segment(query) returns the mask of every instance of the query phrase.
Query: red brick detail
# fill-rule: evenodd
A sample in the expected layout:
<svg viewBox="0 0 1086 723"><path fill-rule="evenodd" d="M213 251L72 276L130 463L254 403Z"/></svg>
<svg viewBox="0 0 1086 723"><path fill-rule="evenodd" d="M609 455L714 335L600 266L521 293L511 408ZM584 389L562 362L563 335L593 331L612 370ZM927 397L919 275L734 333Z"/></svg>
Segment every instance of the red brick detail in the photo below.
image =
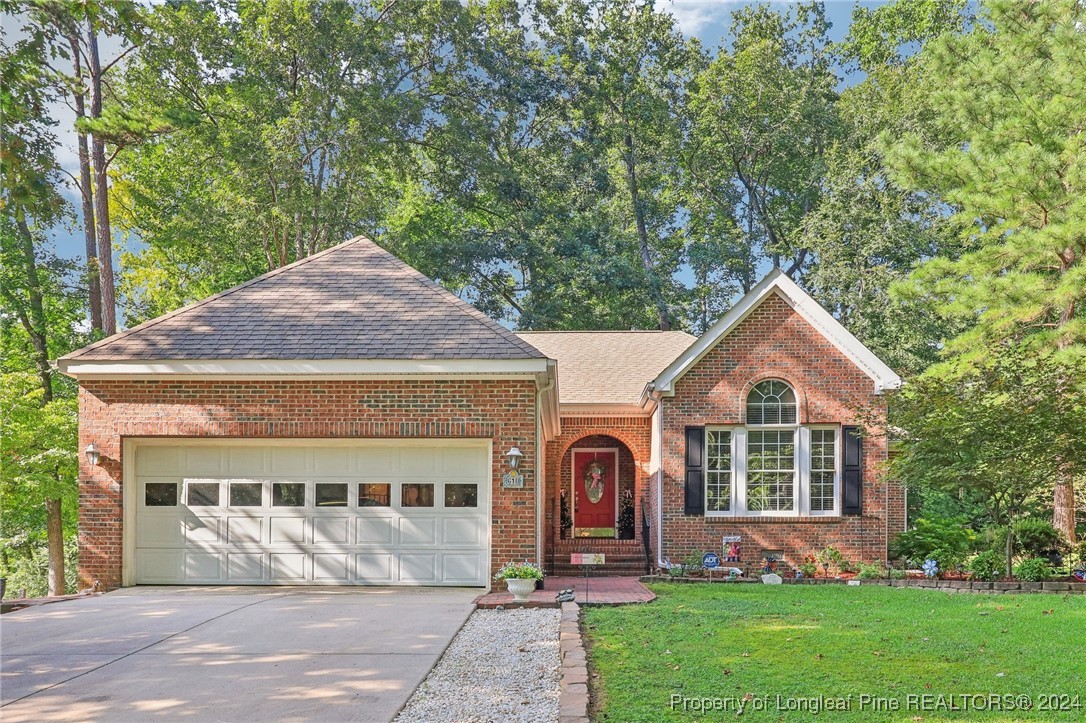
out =
<svg viewBox="0 0 1086 723"><path fill-rule="evenodd" d="M545 532L548 570L554 570L553 555L560 535L561 515L561 490L570 488L572 471L571 450L576 447L618 447L620 451L619 475L631 475L634 479L635 517L635 536L640 541L641 534L640 523L642 506L648 493L649 466L651 450L651 421L649 417L588 417L562 416L561 421L562 434L547 443L545 471Z"/></svg>
<svg viewBox="0 0 1086 723"><path fill-rule="evenodd" d="M720 551L722 535L742 535L743 565L758 566L765 550L783 550L788 564L799 564L805 556L832 544L853 561L885 560L888 538L904 529L904 494L901 485L887 481L882 473L887 456L884 429L869 429L864 442L863 516L826 518L736 518L714 519L684 514L684 429L687 425L744 424L746 395L755 383L771 377L791 383L798 397L801 424L860 424L865 417L877 419L879 428L885 425L885 400L873 392L873 381L777 295L770 295L677 382L674 396L662 398L663 428L662 473L663 487L663 539L661 555L677 561L693 551Z"/></svg>
<svg viewBox="0 0 1086 723"><path fill-rule="evenodd" d="M99 466L91 467L80 455L79 534L81 588L99 579L107 589L122 583L122 456L125 437L266 438L488 438L492 440L492 573L506 560L536 559L535 385L531 380L291 381L88 381L80 384L80 450L92 441L102 451ZM504 454L514 444L524 453L521 469L527 479L524 489L502 489L500 480L506 469Z"/></svg>

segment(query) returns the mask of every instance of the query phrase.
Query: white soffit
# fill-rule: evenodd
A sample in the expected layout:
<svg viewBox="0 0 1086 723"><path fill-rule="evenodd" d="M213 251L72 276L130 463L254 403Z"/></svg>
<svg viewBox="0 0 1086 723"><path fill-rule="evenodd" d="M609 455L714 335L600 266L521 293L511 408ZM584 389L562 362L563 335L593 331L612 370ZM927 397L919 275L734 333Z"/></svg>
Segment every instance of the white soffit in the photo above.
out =
<svg viewBox="0 0 1086 723"><path fill-rule="evenodd" d="M902 382L899 376L877 357L816 301L779 269L774 269L754 288L738 302L650 384L650 388L669 396L674 394L674 385L723 338L737 326L771 293L775 293L850 360L873 380L875 394L900 387Z"/></svg>

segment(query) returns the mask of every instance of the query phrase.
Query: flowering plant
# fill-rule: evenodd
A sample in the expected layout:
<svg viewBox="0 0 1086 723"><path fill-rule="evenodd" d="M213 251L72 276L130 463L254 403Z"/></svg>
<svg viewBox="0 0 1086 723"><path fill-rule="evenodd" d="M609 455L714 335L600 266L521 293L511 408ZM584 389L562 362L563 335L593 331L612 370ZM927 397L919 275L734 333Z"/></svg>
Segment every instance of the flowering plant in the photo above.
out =
<svg viewBox="0 0 1086 723"><path fill-rule="evenodd" d="M937 561L933 559L926 559L922 566L923 571L926 577L933 578L938 574L939 570Z"/></svg>
<svg viewBox="0 0 1086 723"><path fill-rule="evenodd" d="M533 563L526 561L522 563L510 562L505 563L501 568L494 576L494 580L523 579L531 579L538 580L543 578L543 573L539 566Z"/></svg>

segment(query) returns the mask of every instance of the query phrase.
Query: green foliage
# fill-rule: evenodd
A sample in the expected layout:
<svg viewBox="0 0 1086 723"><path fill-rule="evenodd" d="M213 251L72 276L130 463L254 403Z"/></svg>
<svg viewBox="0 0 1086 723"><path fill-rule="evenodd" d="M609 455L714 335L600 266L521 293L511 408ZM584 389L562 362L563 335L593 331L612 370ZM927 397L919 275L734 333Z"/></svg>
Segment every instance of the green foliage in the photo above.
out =
<svg viewBox="0 0 1086 723"><path fill-rule="evenodd" d="M879 579L885 579L889 576L886 570L882 565L877 563L872 564L860 563L857 575L858 579L866 579L870 580Z"/></svg>
<svg viewBox="0 0 1086 723"><path fill-rule="evenodd" d="M843 555L839 550L832 546L829 546L815 554L815 558L817 562L822 568L824 574L831 576L835 576L841 573L849 570L851 563L845 559Z"/></svg>
<svg viewBox="0 0 1086 723"><path fill-rule="evenodd" d="M982 505L991 523L1002 524L1022 513L1029 501L1047 495L1058 475L1086 472L1086 437L1080 433L1086 426L1086 360L1029 352L1021 347L992 347L982 364L957 367L954 375L925 375L910 382L893 400L896 421L908 432L891 464L895 476L911 485L955 495L964 489L972 499Z"/></svg>
<svg viewBox="0 0 1086 723"><path fill-rule="evenodd" d="M1012 526L1016 551L1032 556L1037 556L1047 552L1064 550L1067 546L1067 542L1060 531L1055 528L1052 524L1044 520L1028 518L1015 521Z"/></svg>
<svg viewBox="0 0 1086 723"><path fill-rule="evenodd" d="M979 553L968 562L967 569L975 580L992 581L1002 577L1005 569L1005 557L1001 551L991 550L986 550Z"/></svg>
<svg viewBox="0 0 1086 723"><path fill-rule="evenodd" d="M6 578L6 586L5 599L11 600L25 590L28 598L48 596L48 551L44 545L31 543L24 538L15 540L7 539L0 541L0 577ZM78 581L78 549L76 536L65 538L64 550L65 558L65 592L69 594L76 592Z"/></svg>
<svg viewBox="0 0 1086 723"><path fill-rule="evenodd" d="M1010 604L1004 595L949 595L935 591L894 589L876 585L847 586L827 585L735 585L723 590L717 586L662 583L650 585L658 599L647 605L585 608L582 618L591 668L599 677L589 682L600 705L594 718L603 721L680 721L733 719L736 713L685 710L667 705L673 692L693 700L708 698L741 700L748 692L769 691L769 712L747 709L741 720L793 719L773 709L773 697L798 700L810 697L812 684L828 699L862 694L903 702L902 680L941 689L987 690L999 694L1042 696L1045 690L1076 691L1086 689L1086 670L1082 665L1054 663L1081 659L1074 631L1086 629L1086 608L1078 596L1021 595ZM850 710L799 713L794 720L869 721L873 713L854 704ZM1007 710L969 711L968 720L1007 720ZM1062 720L1080 720L1079 711L1070 711ZM1033 717L1044 721L1055 716L1043 712Z"/></svg>
<svg viewBox="0 0 1086 723"><path fill-rule="evenodd" d="M959 518L920 518L915 522L915 527L900 534L890 544L890 556L894 559L903 559L917 565L928 559L936 559L944 570L950 569L957 564L974 543L976 535L969 527L966 520Z"/></svg>
<svg viewBox="0 0 1086 723"><path fill-rule="evenodd" d="M1043 581L1050 578L1054 575L1054 571L1048 560L1044 558L1031 558L1022 561L1014 566L1014 575L1016 579L1023 581L1029 581L1034 582Z"/></svg>
<svg viewBox="0 0 1086 723"><path fill-rule="evenodd" d="M521 563L511 562L506 562L494 576L494 580L521 579L533 579L538 580L543 578L543 573L539 566L534 563L526 561Z"/></svg>

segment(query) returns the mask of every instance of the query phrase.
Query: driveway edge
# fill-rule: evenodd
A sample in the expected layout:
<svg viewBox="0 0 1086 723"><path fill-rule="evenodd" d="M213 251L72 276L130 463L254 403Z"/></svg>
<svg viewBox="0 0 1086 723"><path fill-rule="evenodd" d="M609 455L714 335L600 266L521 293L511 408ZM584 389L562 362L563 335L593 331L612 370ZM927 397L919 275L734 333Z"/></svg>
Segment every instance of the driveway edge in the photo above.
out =
<svg viewBox="0 0 1086 723"><path fill-rule="evenodd" d="M586 656L580 629L580 606L575 602L567 602L561 604L560 640L561 677L559 702L560 710L560 723L588 723L588 680Z"/></svg>

